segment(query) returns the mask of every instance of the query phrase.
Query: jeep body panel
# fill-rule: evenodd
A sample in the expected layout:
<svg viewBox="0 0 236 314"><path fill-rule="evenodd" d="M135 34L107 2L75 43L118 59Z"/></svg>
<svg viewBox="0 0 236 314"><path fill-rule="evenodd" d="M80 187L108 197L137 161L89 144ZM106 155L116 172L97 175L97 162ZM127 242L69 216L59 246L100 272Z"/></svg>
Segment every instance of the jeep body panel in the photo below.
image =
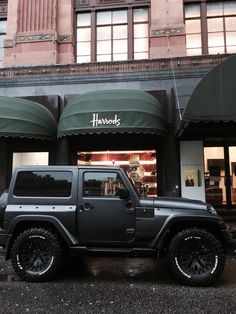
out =
<svg viewBox="0 0 236 314"><path fill-rule="evenodd" d="M138 199L132 188L131 184L126 175L122 171L111 168L105 170L106 174L113 173L117 173L129 193L129 199L120 199L119 197L89 196L83 195L83 178L85 174L94 173L100 174L105 172L103 169L89 169L81 169L79 172L78 205L78 230L79 238L82 243L101 243L124 242L128 243L135 240L135 209Z"/></svg>

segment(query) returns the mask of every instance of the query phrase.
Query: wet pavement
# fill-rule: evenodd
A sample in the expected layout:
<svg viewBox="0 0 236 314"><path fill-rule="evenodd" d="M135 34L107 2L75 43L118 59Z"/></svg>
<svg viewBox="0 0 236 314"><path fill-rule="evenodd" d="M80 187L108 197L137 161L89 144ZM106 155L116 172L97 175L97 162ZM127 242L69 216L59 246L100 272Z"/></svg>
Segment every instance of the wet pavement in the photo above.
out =
<svg viewBox="0 0 236 314"><path fill-rule="evenodd" d="M4 261L4 257L0 255L0 313L74 313L143 313L236 313L236 259L228 258L224 272L219 282L214 287L201 288L187 287L176 283L170 275L164 261L157 261L153 258L115 257L99 257L71 258L64 266L56 280L45 283L29 283L21 281L16 277L10 263Z"/></svg>

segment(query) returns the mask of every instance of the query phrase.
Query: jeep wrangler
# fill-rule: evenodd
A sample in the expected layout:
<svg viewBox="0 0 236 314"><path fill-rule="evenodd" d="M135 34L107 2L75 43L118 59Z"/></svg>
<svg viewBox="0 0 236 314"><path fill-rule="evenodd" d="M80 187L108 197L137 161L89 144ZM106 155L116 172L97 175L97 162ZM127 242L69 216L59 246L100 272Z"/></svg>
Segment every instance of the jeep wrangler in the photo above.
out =
<svg viewBox="0 0 236 314"><path fill-rule="evenodd" d="M77 254L88 253L103 253L146 254L161 258L166 258L172 274L181 282L185 284L199 286L209 285L218 279L224 268L226 255L236 253L236 231L229 228L217 214L215 210L211 205L200 201L181 198L164 197L150 198L140 196L124 170L118 167L60 166L29 166L18 168L14 171L8 191L3 193L0 199L0 245L5 250L6 260L11 259L14 270L22 280L36 282L49 280L57 271L63 258L68 252Z"/></svg>

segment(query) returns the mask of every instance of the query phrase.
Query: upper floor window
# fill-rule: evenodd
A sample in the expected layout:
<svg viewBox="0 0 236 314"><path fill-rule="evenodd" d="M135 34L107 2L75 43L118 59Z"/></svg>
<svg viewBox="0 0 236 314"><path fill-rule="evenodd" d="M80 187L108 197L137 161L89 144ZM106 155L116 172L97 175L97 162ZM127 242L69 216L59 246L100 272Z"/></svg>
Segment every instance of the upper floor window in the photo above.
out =
<svg viewBox="0 0 236 314"><path fill-rule="evenodd" d="M148 8L135 8L131 9L110 10L93 12L83 12L77 14L77 63L88 62L116 61L134 59L146 59L149 55L149 33L148 12Z"/></svg>
<svg viewBox="0 0 236 314"><path fill-rule="evenodd" d="M4 55L4 40L6 33L7 24L7 20L0 20L0 68L2 65L2 63Z"/></svg>
<svg viewBox="0 0 236 314"><path fill-rule="evenodd" d="M231 53L236 52L236 1L222 1L213 2L202 1L185 5L185 14L186 36L187 55L211 54L224 53Z"/></svg>
<svg viewBox="0 0 236 314"><path fill-rule="evenodd" d="M186 37L187 55L200 55L202 52L202 42L201 25L201 21L200 4L191 4L185 6L185 21L186 33Z"/></svg>
<svg viewBox="0 0 236 314"><path fill-rule="evenodd" d="M97 25L96 29L97 41L97 61L107 61L128 60L128 19L127 10L118 10L116 11L103 11L97 13Z"/></svg>
<svg viewBox="0 0 236 314"><path fill-rule="evenodd" d="M91 62L91 13L82 13L77 15L77 62L81 63L86 62Z"/></svg>

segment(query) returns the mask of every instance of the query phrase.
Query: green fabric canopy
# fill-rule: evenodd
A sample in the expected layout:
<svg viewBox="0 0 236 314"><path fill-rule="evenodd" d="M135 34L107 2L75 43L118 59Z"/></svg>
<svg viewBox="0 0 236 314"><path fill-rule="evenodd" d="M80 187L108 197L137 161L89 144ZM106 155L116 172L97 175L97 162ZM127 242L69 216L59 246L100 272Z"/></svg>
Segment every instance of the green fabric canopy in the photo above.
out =
<svg viewBox="0 0 236 314"><path fill-rule="evenodd" d="M51 140L56 138L56 133L57 127L56 122L53 116L49 110L43 106L35 102L23 99L0 96L0 137L16 137L25 138L46 139Z"/></svg>
<svg viewBox="0 0 236 314"><path fill-rule="evenodd" d="M217 66L212 70L202 79L193 92L187 104L183 114L183 120L187 122L199 122L203 121L220 122L220 121L227 122L232 121L236 122L236 55L234 55Z"/></svg>
<svg viewBox="0 0 236 314"><path fill-rule="evenodd" d="M142 133L161 134L166 131L166 122L162 112L160 104L154 97L147 93L139 91L125 90L112 90L110 91L99 91L88 93L72 99L65 108L60 119L58 129L58 137L82 134L118 133Z"/></svg>

